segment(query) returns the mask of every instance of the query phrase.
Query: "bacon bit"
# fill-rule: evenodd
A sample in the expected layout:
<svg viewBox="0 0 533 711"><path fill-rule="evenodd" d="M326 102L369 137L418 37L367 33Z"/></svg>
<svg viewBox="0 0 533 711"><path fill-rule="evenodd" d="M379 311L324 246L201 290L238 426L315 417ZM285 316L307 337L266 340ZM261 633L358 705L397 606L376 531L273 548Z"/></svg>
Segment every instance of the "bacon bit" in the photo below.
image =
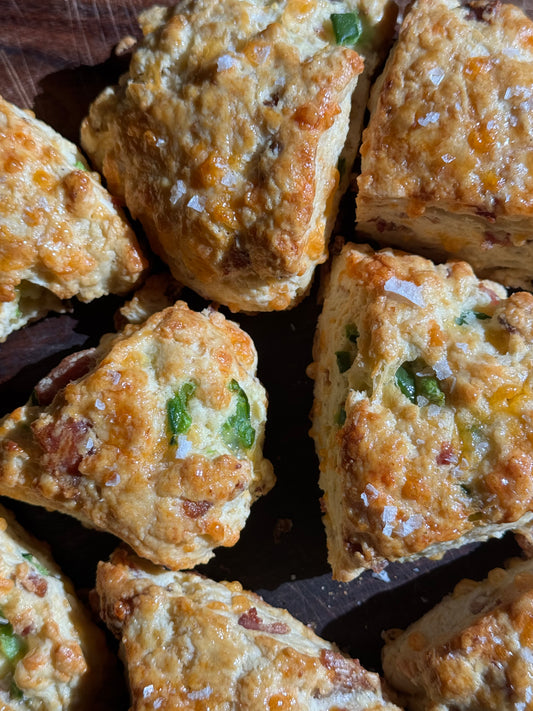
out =
<svg viewBox="0 0 533 711"><path fill-rule="evenodd" d="M358 660L347 658L339 653L326 649L322 649L320 655L320 661L327 670L333 673L335 683L343 689L347 690L360 689L377 691L378 687L376 675L366 671L361 665Z"/></svg>
<svg viewBox="0 0 533 711"><path fill-rule="evenodd" d="M437 465L444 465L455 464L458 462L458 458L451 443L447 442L441 445L440 451L436 458Z"/></svg>
<svg viewBox="0 0 533 711"><path fill-rule="evenodd" d="M24 577L19 577L20 583L24 589L35 594L41 598L45 597L48 587L46 579L31 569L30 572Z"/></svg>
<svg viewBox="0 0 533 711"><path fill-rule="evenodd" d="M480 290L487 294L490 298L492 304L498 304L500 301L500 297L491 289L485 285L484 284L480 284Z"/></svg>
<svg viewBox="0 0 533 711"><path fill-rule="evenodd" d="M468 0L462 4L468 9L467 18L469 20L483 21L490 24L501 5L500 0Z"/></svg>
<svg viewBox="0 0 533 711"><path fill-rule="evenodd" d="M196 501L185 499L182 502L182 506L184 510L185 515L192 519L196 519L205 515L212 506L212 502L206 500Z"/></svg>
<svg viewBox="0 0 533 711"><path fill-rule="evenodd" d="M246 629L259 631L271 634L285 634L290 632L290 628L286 623L282 622L264 623L262 619L258 616L257 609L253 607L246 612L240 615L237 623Z"/></svg>
<svg viewBox="0 0 533 711"><path fill-rule="evenodd" d="M81 377L91 370L95 364L96 360L96 348L91 348L83 351L71 354L67 356L46 376L37 383L34 391L39 405L46 406L50 404L57 393L65 387L68 383Z"/></svg>
<svg viewBox="0 0 533 711"><path fill-rule="evenodd" d="M518 333L518 329L514 326L510 324L506 317L502 314L501 313L498 317L498 321L503 328L509 333L511 334Z"/></svg>
<svg viewBox="0 0 533 711"><path fill-rule="evenodd" d="M43 466L54 475L63 474L74 475L79 474L78 468L84 456L95 453L95 449L91 439L88 435L90 428L89 420L82 419L75 419L68 417L55 422L50 422L39 427L39 419L31 425L35 438L45 453L42 459Z"/></svg>

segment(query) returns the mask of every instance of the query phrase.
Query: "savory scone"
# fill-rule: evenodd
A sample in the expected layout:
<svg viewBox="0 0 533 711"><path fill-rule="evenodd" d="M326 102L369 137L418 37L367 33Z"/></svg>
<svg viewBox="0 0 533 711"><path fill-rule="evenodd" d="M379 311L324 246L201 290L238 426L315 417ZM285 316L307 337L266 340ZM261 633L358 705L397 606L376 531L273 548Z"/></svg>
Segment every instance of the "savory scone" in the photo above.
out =
<svg viewBox="0 0 533 711"><path fill-rule="evenodd" d="M480 278L496 279L506 285L531 289L533 274L533 23L518 7L493 0L418 0L406 15L397 43L372 94L370 122L363 136L362 162L356 215L359 229L383 245L396 246L440 260L452 256L467 260Z"/></svg>
<svg viewBox="0 0 533 711"><path fill-rule="evenodd" d="M316 265L326 259L328 237L335 221L340 171L347 175L358 141L358 128L351 132L348 155L340 156L349 126L351 99L364 63L355 46L368 58L368 73L376 64L394 17L391 0L284 0L274 3L264 0L182 0L173 8L154 7L139 16L145 39L133 54L129 70L117 86L106 89L93 104L81 130L82 144L115 193L122 196L133 216L141 221L154 249L168 264L175 278L204 296L237 310L256 311L281 310L293 306L306 294ZM357 99L359 127L365 99Z"/></svg>
<svg viewBox="0 0 533 711"><path fill-rule="evenodd" d="M436 266L420 256L346 246L333 263L315 339L310 375L316 380L311 429L319 458L330 563L336 578L349 581L367 568L379 569L389 561L407 561L422 556L437 558L450 548L521 528L533 519L533 295L522 291L507 297L505 289L493 281L478 281L468 264L457 261Z"/></svg>
<svg viewBox="0 0 533 711"><path fill-rule="evenodd" d="M52 310L63 310L62 300L74 297L86 302L109 293L125 293L134 286L146 265L135 236L124 217L100 182L98 174L90 171L76 146L62 137L28 111L24 111L0 98L0 343L12 331Z"/></svg>
<svg viewBox="0 0 533 711"><path fill-rule="evenodd" d="M118 696L113 693L114 684L110 684L117 667L106 645L104 634L90 619L88 613L76 597L69 581L65 578L52 559L46 547L28 535L15 521L13 516L0 505L0 708L7 711L78 711L98 709L114 709Z"/></svg>
<svg viewBox="0 0 533 711"><path fill-rule="evenodd" d="M516 562L507 570L499 568L492 570L485 581L476 583L470 580L461 581L452 594L403 632L399 630L391 630L386 635L387 642L383 651L383 664L387 680L406 696L408 710L417 711L505 711L530 710L533 706L533 560Z"/></svg>
<svg viewBox="0 0 533 711"><path fill-rule="evenodd" d="M102 617L121 642L121 655L126 666L132 701L131 711L147 711L157 708L167 711L171 709L225 711L254 711L260 709L379 711L399 711L398 707L384 699L378 675L367 671L356 660L345 657L330 643L320 638L285 610L269 606L259 596L244 590L238 582L217 583L194 573L167 572L120 550L114 553L109 563L98 563L97 589Z"/></svg>
<svg viewBox="0 0 533 711"><path fill-rule="evenodd" d="M216 546L236 544L253 500L270 489L274 481L271 464L262 457L267 394L255 376L257 356L251 338L217 311L194 312L180 301L138 325L128 325L121 334L103 338L99 348L69 356L36 386L34 399L0 421L0 494L74 515L87 525L110 532L123 539L141 555L172 568L187 568L210 559Z"/></svg>

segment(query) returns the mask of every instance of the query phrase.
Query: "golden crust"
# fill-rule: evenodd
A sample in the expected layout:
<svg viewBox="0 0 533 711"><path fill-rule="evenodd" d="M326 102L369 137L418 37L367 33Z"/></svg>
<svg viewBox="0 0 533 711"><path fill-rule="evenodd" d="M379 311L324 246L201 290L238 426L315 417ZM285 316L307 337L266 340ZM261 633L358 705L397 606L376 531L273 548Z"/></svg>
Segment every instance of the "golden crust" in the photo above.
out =
<svg viewBox="0 0 533 711"><path fill-rule="evenodd" d="M12 515L0 506L0 606L2 621L2 650L11 640L20 650L11 661L3 651L0 660L0 708L15 711L62 711L100 708L112 709L119 698L113 694L112 674L117 671L103 634L90 620L88 614L75 596L72 587L51 558L47 548L28 535L15 521Z"/></svg>
<svg viewBox="0 0 533 711"><path fill-rule="evenodd" d="M340 654L332 644L320 638L284 610L271 607L255 594L244 590L239 583L217 583L193 573L171 573L154 567L122 551L116 551L109 563L99 563L97 575L97 589L102 617L121 641L121 654L126 665L132 700L132 711L209 708L215 711L226 709L270 709L319 710L349 709L355 711L400 711L397 707L383 699L379 677L363 669L359 663Z"/></svg>
<svg viewBox="0 0 533 711"><path fill-rule="evenodd" d="M5 495L72 514L88 525L112 532L130 544L141 555L172 568L191 567L212 557L215 546L236 544L253 500L270 489L274 480L270 463L262 457L267 395L255 375L256 353L250 337L216 311L192 312L183 301L172 306L152 316L141 326L128 325L121 334L104 338L97 352L73 357L36 388L43 405L25 405L4 418L0 426L0 492ZM68 380L69 369L83 369L85 357L89 372L63 387L47 406L54 392L54 381Z"/></svg>
<svg viewBox="0 0 533 711"><path fill-rule="evenodd" d="M132 214L141 220L155 251L167 262L177 280L234 310L281 310L292 306L306 294L315 266L327 258L327 240L336 216L338 176L337 163L348 129L351 97L364 62L353 49L335 45L330 18L332 5L324 0L265 2L261 0L196 0L180 2L175 8L153 8L140 17L146 37L133 56L128 74L123 77L119 86L105 90L95 102L82 126L82 145L103 172L113 190L123 196ZM390 2L342 0L334 6L337 13L358 6L375 40L391 26ZM366 49L372 69L376 62L377 52L370 44ZM358 135L350 136L352 161ZM359 100L361 117L364 101Z"/></svg>
<svg viewBox="0 0 533 711"><path fill-rule="evenodd" d="M509 570L493 569L484 582L461 581L454 592L405 631L393 630L387 634L388 640L383 651L383 663L387 680L406 696L407 708L414 710L453 711L512 711L530 708L533 695L533 561L515 562Z"/></svg>
<svg viewBox="0 0 533 711"><path fill-rule="evenodd" d="M28 111L23 111L0 98L0 165L2 172L0 183L0 340L4 340L8 333L51 308L61 308L61 300L76 296L83 301L89 301L108 293L125 293L132 288L146 265L133 232L105 189L100 184L99 176L86 168L83 157L74 144L67 141Z"/></svg>
<svg viewBox="0 0 533 711"><path fill-rule="evenodd" d="M531 288L533 249L533 114L531 110L533 77L533 23L515 6L493 1L460 4L457 0L418 0L406 16L396 45L373 92L371 118L363 136L362 163L357 204L358 228L384 244L394 245L435 258L461 257L472 265L478 276L498 279L507 285Z"/></svg>
<svg viewBox="0 0 533 711"><path fill-rule="evenodd" d="M375 253L347 244L334 262L316 335L310 375L315 379L312 433L319 455L330 563L336 578L349 581L367 567L381 567L389 560L408 560L423 556L440 557L447 549L523 527L533 516L533 446L530 435L533 406L533 295L521 291L507 298L504 288L493 282L477 280L466 262L452 262L438 266L418 256L383 251ZM412 401L399 388L396 378L401 365L420 383ZM349 341L346 326L358 330L357 344ZM342 407L346 418L342 426L337 415ZM339 372L344 358L348 370Z"/></svg>

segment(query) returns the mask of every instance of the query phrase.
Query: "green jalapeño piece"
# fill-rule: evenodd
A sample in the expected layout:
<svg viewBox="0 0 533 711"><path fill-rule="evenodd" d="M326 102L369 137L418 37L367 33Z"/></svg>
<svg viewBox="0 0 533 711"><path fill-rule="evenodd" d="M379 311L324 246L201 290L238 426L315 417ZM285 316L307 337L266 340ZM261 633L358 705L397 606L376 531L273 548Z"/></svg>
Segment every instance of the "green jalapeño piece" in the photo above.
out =
<svg viewBox="0 0 533 711"><path fill-rule="evenodd" d="M196 389L196 383L189 382L182 385L172 398L167 401L167 419L169 428L172 434L171 444L177 444L177 435L186 433L192 424L192 420L187 408L189 401Z"/></svg>
<svg viewBox="0 0 533 711"><path fill-rule="evenodd" d="M396 384L404 395L415 405L418 401L418 397L422 397L430 403L440 406L445 405L445 396L439 385L437 378L433 374L424 372L428 369L427 365L421 360L417 360L412 362L406 362L401 365L396 372L395 377Z"/></svg>
<svg viewBox="0 0 533 711"><path fill-rule="evenodd" d="M232 449L248 449L252 447L255 439L255 431L251 425L250 408L247 395L236 380L232 379L227 388L236 395L236 408L234 414L229 417L224 423L221 431L224 442Z"/></svg>
<svg viewBox="0 0 533 711"><path fill-rule="evenodd" d="M338 45L349 46L355 45L359 39L362 33L362 22L357 12L348 12L346 13L332 13L330 17L336 42Z"/></svg>

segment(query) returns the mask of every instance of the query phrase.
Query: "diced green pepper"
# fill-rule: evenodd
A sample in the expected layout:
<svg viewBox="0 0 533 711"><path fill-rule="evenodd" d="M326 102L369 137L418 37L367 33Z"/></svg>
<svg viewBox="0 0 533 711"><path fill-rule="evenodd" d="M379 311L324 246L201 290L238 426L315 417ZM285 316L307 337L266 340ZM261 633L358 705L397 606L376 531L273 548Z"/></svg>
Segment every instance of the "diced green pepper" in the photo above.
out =
<svg viewBox="0 0 533 711"><path fill-rule="evenodd" d="M194 382L189 382L182 385L172 398L167 401L167 417L169 428L172 434L171 444L177 444L177 435L186 433L192 424L192 420L190 415L187 410L188 403L195 391L197 386Z"/></svg>
<svg viewBox="0 0 533 711"><path fill-rule="evenodd" d="M359 332L357 327L354 323L350 323L345 326L345 333L348 340L352 343L356 344L359 336Z"/></svg>
<svg viewBox="0 0 533 711"><path fill-rule="evenodd" d="M410 372L402 365L397 370L395 376L396 383L401 391L411 402L416 403L416 398L415 383L413 374Z"/></svg>
<svg viewBox="0 0 533 711"><path fill-rule="evenodd" d="M43 575L50 575L50 571L48 571L46 567L41 564L32 554L28 553L22 553L22 557L26 559L37 571Z"/></svg>
<svg viewBox="0 0 533 711"><path fill-rule="evenodd" d="M490 319L491 316L482 312L472 310L468 310L461 313L455 320L456 325L462 325L471 323L474 319L483 320Z"/></svg>
<svg viewBox="0 0 533 711"><path fill-rule="evenodd" d="M331 19L335 40L338 45L351 46L357 43L363 31L361 19L356 12L348 12L346 13L332 13L330 17Z"/></svg>
<svg viewBox="0 0 533 711"><path fill-rule="evenodd" d="M432 376L422 376L416 377L415 387L418 394L426 398L430 403L443 406L445 402L445 396L439 386L436 378Z"/></svg>
<svg viewBox="0 0 533 711"><path fill-rule="evenodd" d="M87 170L87 169L83 162L79 160L76 160L75 164L75 168L79 170L83 170L83 171Z"/></svg>
<svg viewBox="0 0 533 711"><path fill-rule="evenodd" d="M251 425L250 408L247 395L236 380L232 379L228 386L229 390L236 394L236 406L235 413L228 418L223 425L221 430L223 439L228 446L233 449L248 449L252 447L255 439L255 431Z"/></svg>
<svg viewBox="0 0 533 711"><path fill-rule="evenodd" d="M12 626L6 618L0 620L0 653L8 660L13 663L22 657L26 648L26 644L22 637L15 633Z"/></svg>
<svg viewBox="0 0 533 711"><path fill-rule="evenodd" d="M337 365L339 372L343 373L350 369L353 362L353 358L352 354L348 351L336 351L335 356L336 354Z"/></svg>
<svg viewBox="0 0 533 711"><path fill-rule="evenodd" d="M347 414L345 408L341 406L335 416L335 424L336 424L340 427L342 427L345 423Z"/></svg>

